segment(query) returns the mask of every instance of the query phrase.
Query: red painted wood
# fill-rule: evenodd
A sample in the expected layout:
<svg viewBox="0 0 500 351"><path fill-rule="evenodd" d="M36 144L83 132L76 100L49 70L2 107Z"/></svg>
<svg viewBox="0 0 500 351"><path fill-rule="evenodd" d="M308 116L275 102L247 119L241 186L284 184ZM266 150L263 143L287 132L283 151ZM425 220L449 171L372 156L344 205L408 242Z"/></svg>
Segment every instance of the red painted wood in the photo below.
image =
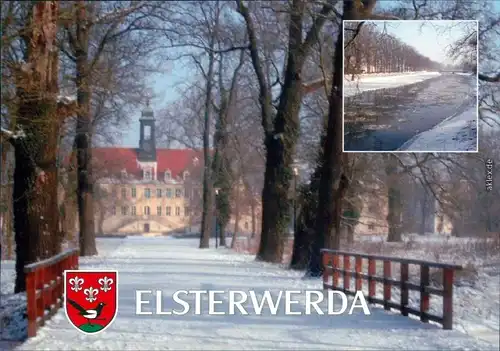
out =
<svg viewBox="0 0 500 351"><path fill-rule="evenodd" d="M368 258L368 273L369 279L368 277L369 293L369 298L375 297L376 293L376 281L370 278L376 276L376 262L375 260L370 258L369 260Z"/></svg>
<svg viewBox="0 0 500 351"><path fill-rule="evenodd" d="M334 288L338 287L339 278L340 276L338 271L334 271L332 274L333 281L332 284ZM339 255L333 254L333 266L335 269L339 269L340 261Z"/></svg>
<svg viewBox="0 0 500 351"><path fill-rule="evenodd" d="M422 322L428 322L429 320L425 314L428 312L430 303L430 294L426 291L426 287L429 286L429 266L420 266L421 273L420 282L420 306L421 318L420 318Z"/></svg>
<svg viewBox="0 0 500 351"><path fill-rule="evenodd" d="M37 302L36 295L36 288L37 284L36 277L37 276L36 272L31 272L26 274L26 283L27 305L28 329L28 337L32 337L36 335L37 326L36 323Z"/></svg>
<svg viewBox="0 0 500 351"><path fill-rule="evenodd" d="M444 269L443 272L443 328L450 330L452 329L453 319L453 287L454 269Z"/></svg>
<svg viewBox="0 0 500 351"><path fill-rule="evenodd" d="M351 268L350 256L348 255L344 255L343 260L343 268L344 272L343 281L344 290L347 291L350 289L350 272L348 272Z"/></svg>
<svg viewBox="0 0 500 351"><path fill-rule="evenodd" d="M328 284L328 273L329 273L327 269L328 269L327 266L331 265L331 255L327 253L323 253L322 255L323 271L323 284Z"/></svg>
<svg viewBox="0 0 500 351"><path fill-rule="evenodd" d="M37 319L41 318L42 322L39 325L43 325L45 311L49 311L52 304L58 308L57 300L63 298L64 280L64 270L73 269L78 269L78 251L71 251L66 254L60 254L50 259L28 265L25 269L26 275L27 311L28 323L28 337L36 336L38 326ZM39 294L37 297L37 290Z"/></svg>
<svg viewBox="0 0 500 351"><path fill-rule="evenodd" d="M391 284L386 280L391 279L391 261L385 260L383 263L384 284L384 309L386 310L390 310L390 306L386 303L391 300L391 292L392 288Z"/></svg>
<svg viewBox="0 0 500 351"><path fill-rule="evenodd" d="M362 257L357 257L356 256L355 261L356 280L355 285L356 291L358 291L362 290L362 280L361 276L362 270Z"/></svg>
<svg viewBox="0 0 500 351"><path fill-rule="evenodd" d="M407 263L401 263L400 271L401 277L400 275L401 291L401 302L400 300L401 307L401 311L402 315L407 316L408 316L408 312L406 308L409 302L409 292L408 288L406 284L409 280L409 268Z"/></svg>

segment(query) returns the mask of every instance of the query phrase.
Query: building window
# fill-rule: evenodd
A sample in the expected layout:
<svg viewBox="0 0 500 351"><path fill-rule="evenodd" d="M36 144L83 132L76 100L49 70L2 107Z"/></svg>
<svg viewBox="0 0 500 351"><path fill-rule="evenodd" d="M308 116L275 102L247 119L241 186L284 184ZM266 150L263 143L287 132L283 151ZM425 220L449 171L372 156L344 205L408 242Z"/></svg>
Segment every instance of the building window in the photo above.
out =
<svg viewBox="0 0 500 351"><path fill-rule="evenodd" d="M245 221L244 226L245 230L248 230L249 226L249 225L248 221Z"/></svg>
<svg viewBox="0 0 500 351"><path fill-rule="evenodd" d="M176 212L175 210L176 213L175 214L176 216L180 216L180 207L176 207Z"/></svg>
<svg viewBox="0 0 500 351"><path fill-rule="evenodd" d="M125 199L127 195L127 193L126 188L122 188L121 191L121 195L123 199Z"/></svg>
<svg viewBox="0 0 500 351"><path fill-rule="evenodd" d="M166 197L168 198L172 198L172 190L171 188L167 188L166 191Z"/></svg>
<svg viewBox="0 0 500 351"><path fill-rule="evenodd" d="M131 210L131 214L134 215L136 215L136 206L132 206Z"/></svg>
<svg viewBox="0 0 500 351"><path fill-rule="evenodd" d="M171 208L172 207L168 206L166 208L166 216L170 216L171 214Z"/></svg>
<svg viewBox="0 0 500 351"><path fill-rule="evenodd" d="M122 206L121 209L121 214L123 215L127 215L128 211L128 207L124 206Z"/></svg>
<svg viewBox="0 0 500 351"><path fill-rule="evenodd" d="M163 197L162 196L162 189L156 189L156 196L159 198Z"/></svg>
<svg viewBox="0 0 500 351"><path fill-rule="evenodd" d="M145 169L144 172L144 180L151 180L152 178L151 169Z"/></svg>
<svg viewBox="0 0 500 351"><path fill-rule="evenodd" d="M113 216L116 215L116 207L113 206L112 209L112 214Z"/></svg>
<svg viewBox="0 0 500 351"><path fill-rule="evenodd" d="M175 193L176 198L178 198L182 197L182 189L177 189L176 188Z"/></svg>
<svg viewBox="0 0 500 351"><path fill-rule="evenodd" d="M151 196L151 190L150 188L146 188L144 191L144 194L145 198L150 198Z"/></svg>
<svg viewBox="0 0 500 351"><path fill-rule="evenodd" d="M376 228L375 227L374 223L370 223L368 226L368 228L371 232L372 231Z"/></svg>
<svg viewBox="0 0 500 351"><path fill-rule="evenodd" d="M132 198L136 198L136 189L134 186L131 190L131 194Z"/></svg>
<svg viewBox="0 0 500 351"><path fill-rule="evenodd" d="M144 140L150 140L151 138L151 126L149 125L145 125L144 128Z"/></svg>
<svg viewBox="0 0 500 351"><path fill-rule="evenodd" d="M157 215L160 216L161 216L162 212L162 207L161 206L157 206Z"/></svg>
<svg viewBox="0 0 500 351"><path fill-rule="evenodd" d="M171 173L168 169L166 172L165 170L164 176L164 180L167 181L171 180Z"/></svg>
<svg viewBox="0 0 500 351"><path fill-rule="evenodd" d="M116 198L117 194L117 190L114 188L112 188L112 194L113 198Z"/></svg>
<svg viewBox="0 0 500 351"><path fill-rule="evenodd" d="M144 214L146 215L150 215L150 208L149 206L145 206L144 209Z"/></svg>
<svg viewBox="0 0 500 351"><path fill-rule="evenodd" d="M189 207L186 206L184 209L184 214L185 216L189 216Z"/></svg>

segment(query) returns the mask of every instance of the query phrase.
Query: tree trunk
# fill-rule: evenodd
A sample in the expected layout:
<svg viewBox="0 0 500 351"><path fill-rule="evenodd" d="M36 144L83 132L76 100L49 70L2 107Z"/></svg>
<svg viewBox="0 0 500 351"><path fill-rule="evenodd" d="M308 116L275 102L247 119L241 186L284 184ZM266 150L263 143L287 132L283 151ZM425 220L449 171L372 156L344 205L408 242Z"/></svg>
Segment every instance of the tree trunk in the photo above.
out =
<svg viewBox="0 0 500 351"><path fill-rule="evenodd" d="M236 190L235 203L234 218L235 216L234 230L231 244L231 248L234 249L237 238L239 225L240 207L240 190L238 186L237 186L235 190Z"/></svg>
<svg viewBox="0 0 500 351"><path fill-rule="evenodd" d="M0 231L1 235L0 240L0 245L5 245L6 249L5 251L7 260L11 260L13 253L13 240L14 242L12 224L13 220L12 207L13 202L12 199L12 193L13 189L11 184L11 180L13 175L13 168L8 156L11 151L11 143L3 143L2 139L1 152L1 159L0 178L2 186L3 193L0 193L0 199L2 202L0 205ZM12 122L8 129L12 130L14 126Z"/></svg>
<svg viewBox="0 0 500 351"><path fill-rule="evenodd" d="M388 212L387 219L389 231L387 242L397 242L401 241L402 230L401 223L401 209L402 205L401 201L400 176L398 173L398 159L392 154L388 154L386 157L386 170L388 186Z"/></svg>
<svg viewBox="0 0 500 351"><path fill-rule="evenodd" d="M210 46L207 78L206 85L206 95L205 100L203 144L204 158L203 192L203 206L200 241L199 248L209 248L210 241L213 225L213 188L211 170L210 139L210 116L212 96L212 88L215 58L213 50L215 45L215 38L212 36L210 40Z"/></svg>
<svg viewBox="0 0 500 351"><path fill-rule="evenodd" d="M106 211L104 205L100 205L102 206L99 206L98 223L98 233L99 235L103 235L104 233L103 231L103 227L105 219Z"/></svg>
<svg viewBox="0 0 500 351"><path fill-rule="evenodd" d="M14 187L13 192L13 207L16 249L16 270L15 293L26 290L24 269L25 265L54 255L60 252L62 238L58 226L59 221L57 197L58 185L58 172L57 163L60 120L57 114L58 74L58 50L53 50L57 28L58 3L55 1L37 2L33 8L33 15L30 22L26 24L26 39L27 47L26 63L17 78L17 94L19 101L17 117L17 127L25 132L25 137L14 140L15 154Z"/></svg>
<svg viewBox="0 0 500 351"><path fill-rule="evenodd" d="M320 172L320 181L318 203L318 210L316 220L315 235L312 247L311 257L309 261L307 275L312 276L318 276L322 274L321 249L323 247L338 249L340 245L340 234L341 202L347 183L343 175L342 144L342 91L343 87L342 66L343 32L339 29L335 51L333 66L334 66L334 76L332 82L332 89L330 93L328 119L326 134L323 145L323 160Z"/></svg>
<svg viewBox="0 0 500 351"><path fill-rule="evenodd" d="M78 110L77 114L76 133L74 146L77 153L77 191L79 222L79 242L80 256L91 256L97 254L95 239L94 209L92 169L92 119L90 105L91 101L90 76L90 71L88 55L89 45L89 28L87 22L87 11L84 3L79 1L77 8L76 39L78 44L75 51L76 63L76 77Z"/></svg>
<svg viewBox="0 0 500 351"><path fill-rule="evenodd" d="M291 269L302 270L306 268L310 257L311 245L313 239L314 227L314 222L316 206L314 206L315 200L313 197L317 196L317 186L316 188L316 192L312 192L305 194L301 197L301 210L299 216L297 217L296 230L294 235L293 250L290 266ZM312 181L309 189L313 188Z"/></svg>
<svg viewBox="0 0 500 351"><path fill-rule="evenodd" d="M250 194L251 198L250 204L251 210L251 215L252 217L251 222L251 226L252 230L251 237L252 239L255 238L256 232L256 206L255 202L254 195L253 193Z"/></svg>
<svg viewBox="0 0 500 351"><path fill-rule="evenodd" d="M304 37L303 29L306 1L293 0L290 8L287 58L283 84L275 117L272 104L271 82L267 79L263 69L264 65L259 55L259 51L257 46L258 38L252 18L247 8L242 1L238 1L238 10L245 20L250 43L250 54L259 85L259 99L261 110L262 125L265 133L264 143L266 150L266 165L262 195L262 224L261 237L257 259L269 262L282 262L284 247L284 238L288 225L290 215L289 192L292 175L291 167L299 134L299 112L303 93L301 76L304 62L312 46L318 42L318 33L321 29L327 16L333 9L331 2L325 3L309 32Z"/></svg>
<svg viewBox="0 0 500 351"><path fill-rule="evenodd" d="M289 55L289 60L283 90L274 124L274 135L267 135L265 143L266 151L266 164L264 184L262 195L262 227L260 244L257 258L267 262L281 263L283 258L285 232L289 226L290 216L289 191L293 175L291 168L295 151L299 128L299 120L298 116L302 97L302 83L300 79L302 67L295 64L293 55Z"/></svg>

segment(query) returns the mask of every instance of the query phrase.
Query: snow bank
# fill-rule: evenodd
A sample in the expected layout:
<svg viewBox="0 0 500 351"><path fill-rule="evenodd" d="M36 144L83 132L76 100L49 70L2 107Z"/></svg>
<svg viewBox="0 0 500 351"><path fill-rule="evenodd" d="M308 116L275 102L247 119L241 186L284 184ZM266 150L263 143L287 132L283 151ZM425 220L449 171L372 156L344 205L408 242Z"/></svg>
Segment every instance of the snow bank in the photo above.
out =
<svg viewBox="0 0 500 351"><path fill-rule="evenodd" d="M347 97L359 94L365 91L377 90L379 89L392 88L416 83L439 76L440 72L412 72L409 73L393 75L371 76L361 76L353 81L350 80L350 76L346 75L344 79L344 86L343 88L344 96Z"/></svg>
<svg viewBox="0 0 500 351"><path fill-rule="evenodd" d="M2 345L1 341L8 342L23 340L27 335L27 323L25 318L26 308L26 294L13 294L15 277L14 261L1 261L0 284L0 350L6 349L5 345Z"/></svg>
<svg viewBox="0 0 500 351"><path fill-rule="evenodd" d="M418 134L401 146L399 150L404 151L412 151L416 152L421 151L431 152L461 151L477 151L477 110L474 106L464 111L448 118L443 121L430 130Z"/></svg>

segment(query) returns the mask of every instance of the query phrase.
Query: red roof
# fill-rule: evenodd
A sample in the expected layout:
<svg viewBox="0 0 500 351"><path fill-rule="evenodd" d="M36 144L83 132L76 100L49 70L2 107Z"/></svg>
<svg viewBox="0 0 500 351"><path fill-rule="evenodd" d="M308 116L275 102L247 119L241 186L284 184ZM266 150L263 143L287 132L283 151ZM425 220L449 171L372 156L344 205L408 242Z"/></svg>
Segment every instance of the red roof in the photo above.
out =
<svg viewBox="0 0 500 351"><path fill-rule="evenodd" d="M94 162L94 171L101 176L119 176L123 169L130 175L140 178L142 177L142 171L138 166L136 149L132 148L126 148L110 147L108 148L93 148L92 155ZM172 178L182 176L182 172L191 168L194 166L194 159L198 158L200 166L203 159L203 152L199 150L185 149L156 149L157 167L158 178L160 179L160 174L164 173L166 170L170 170Z"/></svg>

